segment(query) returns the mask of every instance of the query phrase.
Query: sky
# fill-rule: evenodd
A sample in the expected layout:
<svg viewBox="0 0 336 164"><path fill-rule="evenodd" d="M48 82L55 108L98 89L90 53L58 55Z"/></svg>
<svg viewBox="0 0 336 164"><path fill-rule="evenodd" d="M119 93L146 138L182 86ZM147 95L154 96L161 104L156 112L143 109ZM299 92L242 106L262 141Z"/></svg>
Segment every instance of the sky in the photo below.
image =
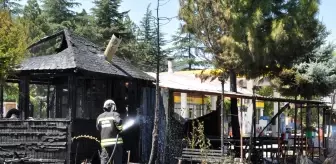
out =
<svg viewBox="0 0 336 164"><path fill-rule="evenodd" d="M159 12L159 17L166 18L174 18L170 21L166 20L160 20L165 25L160 26L162 32L166 34L165 39L169 42L172 36L177 30L180 25L180 21L175 17L178 15L179 5L179 0L160 0L160 4L161 4ZM123 0L120 7L120 11L129 11L129 15L132 20L138 25L145 13L148 5L151 4L151 8L155 17L156 13L157 0ZM336 13L335 15L336 0L321 0L319 19L325 24L327 28L331 33L327 39L327 41L336 43ZM89 12L93 5L92 0L75 0L83 5L77 7L73 9L76 11L80 11L84 9ZM23 0L22 3L24 4L27 0Z"/></svg>
<svg viewBox="0 0 336 164"><path fill-rule="evenodd" d="M161 25L162 24L160 27L164 35L165 33L165 37L169 44L171 37L177 30L180 25L180 21L177 18L179 7L179 0L160 0L159 15L159 17L163 19L159 21ZM129 15L130 17L133 21L134 22L139 25L140 22L144 16L145 13L148 5L151 4L150 9L152 10L153 16L157 17L156 16L157 0L123 0L120 7L119 11L128 11L129 9ZM87 10L93 7L92 0L76 0L81 3L83 4L75 10L81 11L82 9L83 8ZM165 18L173 18L169 20Z"/></svg>

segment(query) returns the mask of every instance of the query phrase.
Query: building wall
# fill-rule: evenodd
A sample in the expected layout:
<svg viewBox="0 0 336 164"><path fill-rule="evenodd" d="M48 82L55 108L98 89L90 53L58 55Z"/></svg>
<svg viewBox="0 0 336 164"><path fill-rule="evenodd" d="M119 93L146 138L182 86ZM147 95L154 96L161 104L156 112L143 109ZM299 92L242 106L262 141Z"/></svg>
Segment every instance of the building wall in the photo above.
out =
<svg viewBox="0 0 336 164"><path fill-rule="evenodd" d="M17 108L17 103L15 102L4 102L3 111L3 117L5 117L8 111L9 110L13 108Z"/></svg>

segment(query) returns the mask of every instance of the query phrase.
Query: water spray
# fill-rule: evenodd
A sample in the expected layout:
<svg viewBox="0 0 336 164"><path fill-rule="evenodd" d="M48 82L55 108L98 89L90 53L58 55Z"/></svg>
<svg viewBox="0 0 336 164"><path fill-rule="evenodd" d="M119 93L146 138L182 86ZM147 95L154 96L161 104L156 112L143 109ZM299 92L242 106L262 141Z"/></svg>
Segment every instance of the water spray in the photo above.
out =
<svg viewBox="0 0 336 164"><path fill-rule="evenodd" d="M134 119L132 119L128 120L123 126L123 129L117 134L116 139L116 143L113 150L111 155L107 163L106 164L110 163L110 162L112 159L114 155L116 149L119 136L119 134L128 129L134 125L135 121Z"/></svg>

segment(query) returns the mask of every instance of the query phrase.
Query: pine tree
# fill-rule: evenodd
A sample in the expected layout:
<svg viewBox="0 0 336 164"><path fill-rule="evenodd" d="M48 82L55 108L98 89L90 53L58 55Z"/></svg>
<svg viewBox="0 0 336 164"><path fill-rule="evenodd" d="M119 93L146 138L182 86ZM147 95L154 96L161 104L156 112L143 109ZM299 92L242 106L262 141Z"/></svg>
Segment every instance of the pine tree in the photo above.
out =
<svg viewBox="0 0 336 164"><path fill-rule="evenodd" d="M121 0L117 0L113 1L109 0L95 0L94 2L95 6L92 10L94 18L95 16L96 23L99 28L99 34L103 37L99 44L107 44L113 34L114 34L118 37L122 38L123 42L130 39L131 35L130 33L127 33L123 20L128 12L119 12L118 10L120 6Z"/></svg>
<svg viewBox="0 0 336 164"><path fill-rule="evenodd" d="M60 24L65 21L68 21L75 16L75 12L70 9L71 8L79 5L80 4L73 1L75 0L42 0L43 5L43 9L48 18L48 21L52 23Z"/></svg>
<svg viewBox="0 0 336 164"><path fill-rule="evenodd" d="M49 24L50 24L51 30L51 31L47 33L53 33L56 31L63 30L61 29L67 28L74 29L75 26L74 23L75 12L70 9L81 4L73 1L75 0L41 0L43 4L43 13Z"/></svg>
<svg viewBox="0 0 336 164"><path fill-rule="evenodd" d="M137 60L137 65L139 65L142 70L147 71L153 72L157 69L152 66L156 63L156 61L158 52L157 46L157 42L158 38L157 33L158 27L157 29L156 18L152 15L152 11L150 9L150 5L148 5L147 10L141 22L140 23L140 29L139 33L137 46L139 51L136 58ZM166 70L164 58L165 58L167 52L163 50L161 50L160 60L161 64L164 67L161 67L161 71L162 71ZM164 46L167 43L164 39L164 35L161 31L160 33L160 37L159 41L160 43L160 47Z"/></svg>
<svg viewBox="0 0 336 164"><path fill-rule="evenodd" d="M139 39L137 40L144 42L156 42L155 39L156 34L155 27L156 27L155 22L155 17L153 15L151 10L150 9L151 4L150 3L147 7L146 12L144 16L140 22L140 32Z"/></svg>
<svg viewBox="0 0 336 164"><path fill-rule="evenodd" d="M20 21L27 27L28 31L28 42L31 43L32 43L38 40L47 35L50 29L50 28L45 17L42 15L42 11L37 1L38 0L28 0L26 5L24 6L23 15L23 19Z"/></svg>
<svg viewBox="0 0 336 164"><path fill-rule="evenodd" d="M282 95L289 96L299 96L304 99L309 100L313 99L315 97L327 96L336 89L335 81L336 83L336 66L335 64L336 60L336 56L332 55L332 51L334 50L334 46L327 46L318 49L310 57L310 61L297 64L291 69L285 70L281 72L279 77L273 80L273 82ZM307 107L306 112L306 119L305 123L308 130L313 130L313 124L312 117L317 115L313 115L311 107ZM313 142L308 142L309 146L313 146L310 144Z"/></svg>
<svg viewBox="0 0 336 164"><path fill-rule="evenodd" d="M320 38L324 36L320 35L321 24L316 17L318 10L318 0L308 1L295 0L291 1L281 0L253 1L246 0L240 1L224 1L218 2L203 0L180 0L181 7L179 14L180 18L186 23L184 28L195 35L201 41L214 56L214 64L217 68L221 68L230 75L230 91L237 92L236 73L242 74L249 78L255 78L262 75L270 75L277 76L284 68L290 68L296 63L304 58L309 58L310 53L317 47L321 45ZM237 99L231 97L231 112L234 138L240 136L239 124L238 120Z"/></svg>
<svg viewBox="0 0 336 164"><path fill-rule="evenodd" d="M94 17L86 12L87 11L83 9L82 12L76 14L74 21L75 27L75 33L81 36L89 39L93 42L97 42L102 39L102 37L99 33L98 30L98 26L96 25Z"/></svg>
<svg viewBox="0 0 336 164"><path fill-rule="evenodd" d="M205 53L201 43L195 36L187 31L183 30L181 26L176 33L176 34L172 36L173 46L173 47L169 50L173 52L173 56L176 60L176 62L175 66L178 67L182 67L182 69L186 69L191 70L193 66L206 66L208 58L207 60L204 55ZM197 58L201 59L202 60L197 60Z"/></svg>
<svg viewBox="0 0 336 164"><path fill-rule="evenodd" d="M16 15L17 15L21 13L22 12L22 8L20 7L22 7L18 2L21 0L0 0L0 9L5 9L9 11L11 13L9 14Z"/></svg>

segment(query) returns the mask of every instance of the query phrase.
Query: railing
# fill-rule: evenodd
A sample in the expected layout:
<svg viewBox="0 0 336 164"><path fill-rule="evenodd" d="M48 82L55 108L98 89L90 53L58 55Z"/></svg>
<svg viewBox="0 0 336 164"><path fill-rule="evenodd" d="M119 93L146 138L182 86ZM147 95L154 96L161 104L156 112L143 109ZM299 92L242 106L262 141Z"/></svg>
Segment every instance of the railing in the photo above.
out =
<svg viewBox="0 0 336 164"><path fill-rule="evenodd" d="M2 119L0 122L0 148L1 148L7 151L0 151L0 159L11 160L17 157L13 156L14 151L19 157L31 162L52 163L65 163L69 154L68 149L69 141L71 141L69 130L70 121L66 120L56 119L32 120L24 120Z"/></svg>

